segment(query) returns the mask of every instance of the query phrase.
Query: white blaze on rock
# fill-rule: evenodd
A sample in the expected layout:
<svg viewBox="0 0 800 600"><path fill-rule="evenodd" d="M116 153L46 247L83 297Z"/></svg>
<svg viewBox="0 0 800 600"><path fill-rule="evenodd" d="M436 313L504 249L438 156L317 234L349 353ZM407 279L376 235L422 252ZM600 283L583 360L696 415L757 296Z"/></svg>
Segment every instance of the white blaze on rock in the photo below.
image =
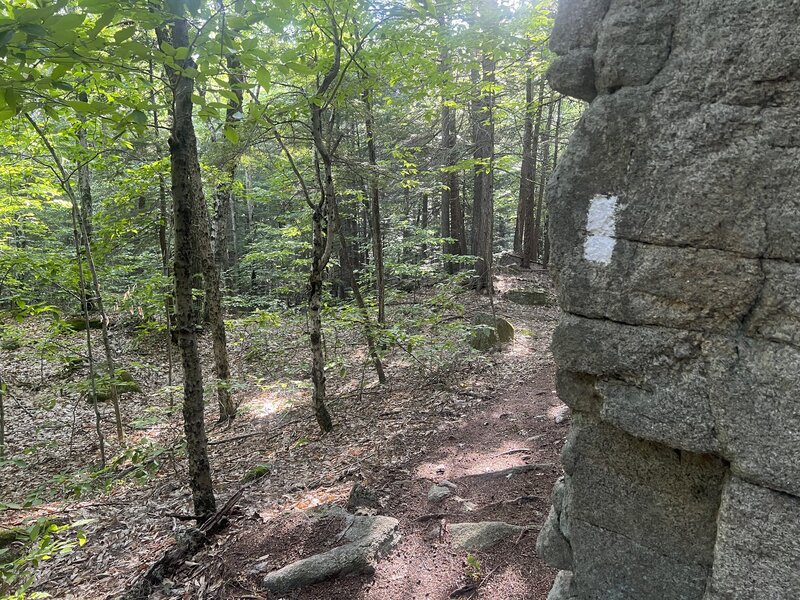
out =
<svg viewBox="0 0 800 600"><path fill-rule="evenodd" d="M616 242L616 212L618 196L598 195L591 199L587 219L587 236L584 246L584 258L589 261L609 265Z"/></svg>

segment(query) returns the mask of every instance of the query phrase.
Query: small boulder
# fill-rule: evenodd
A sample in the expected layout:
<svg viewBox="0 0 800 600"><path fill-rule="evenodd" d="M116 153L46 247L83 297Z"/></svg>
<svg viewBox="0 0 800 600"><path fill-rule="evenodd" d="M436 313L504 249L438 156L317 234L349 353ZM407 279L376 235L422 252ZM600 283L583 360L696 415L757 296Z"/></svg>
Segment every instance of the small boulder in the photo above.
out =
<svg viewBox="0 0 800 600"><path fill-rule="evenodd" d="M432 486L427 494L428 501L435 503L439 503L451 496L456 492L458 486L447 480L444 480Z"/></svg>
<svg viewBox="0 0 800 600"><path fill-rule="evenodd" d="M376 491L358 482L352 486L346 505L347 510L351 511L355 511L359 509L377 509L381 508L379 497Z"/></svg>
<svg viewBox="0 0 800 600"><path fill-rule="evenodd" d="M481 351L488 351L496 348L501 344L513 341L514 337L514 327L508 320L485 313L477 313L472 321L473 327L469 340L470 345L475 349Z"/></svg>
<svg viewBox="0 0 800 600"><path fill-rule="evenodd" d="M517 304L529 306L545 306L550 304L546 290L540 289L522 289L520 290L514 290L510 291L505 294L505 299Z"/></svg>
<svg viewBox="0 0 800 600"><path fill-rule="evenodd" d="M450 524L448 528L452 544L456 547L463 550L480 550L506 540L515 538L531 528L523 526L512 525L504 522L497 521L493 522L463 523Z"/></svg>
<svg viewBox="0 0 800 600"><path fill-rule="evenodd" d="M259 479L271 473L271 464L261 463L263 464L258 464L252 467L246 471L242 478L242 483L248 483Z"/></svg>
<svg viewBox="0 0 800 600"><path fill-rule="evenodd" d="M87 328L92 329L102 329L102 320L100 317L90 316L88 322L84 316L79 316L75 317L70 317L63 320L64 327L73 331L85 331Z"/></svg>
<svg viewBox="0 0 800 600"><path fill-rule="evenodd" d="M475 349L481 351L488 351L496 347L499 342L495 326L495 319L491 315L480 313L473 318L473 328L469 340L470 345Z"/></svg>
<svg viewBox="0 0 800 600"><path fill-rule="evenodd" d="M513 325L507 320L501 317L497 317L495 324L498 340L501 343L508 343L514 341L515 331Z"/></svg>
<svg viewBox="0 0 800 600"><path fill-rule="evenodd" d="M351 574L374 573L377 562L393 550L399 540L398 529L399 523L397 519L384 516L354 516L351 523L341 535L349 543L292 563L266 575L263 581L264 587L273 595L280 597L296 589L310 585L335 577Z"/></svg>
<svg viewBox="0 0 800 600"><path fill-rule="evenodd" d="M131 392L140 393L142 390L139 384L127 370L120 368L116 368L115 386L118 395ZM111 399L111 383L110 379L107 375L107 368L103 365L97 365L97 372L95 378L95 386L98 402L105 402ZM93 399L91 382L88 378L84 385L88 391L88 396L90 401Z"/></svg>

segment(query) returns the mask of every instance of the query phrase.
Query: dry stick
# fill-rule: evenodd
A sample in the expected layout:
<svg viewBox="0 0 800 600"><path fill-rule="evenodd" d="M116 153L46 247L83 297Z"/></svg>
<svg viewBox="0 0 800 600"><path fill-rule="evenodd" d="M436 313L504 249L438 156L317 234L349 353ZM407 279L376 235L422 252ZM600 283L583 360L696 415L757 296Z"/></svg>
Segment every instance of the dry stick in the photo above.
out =
<svg viewBox="0 0 800 600"><path fill-rule="evenodd" d="M258 431L260 432L254 432L232 437L207 442L207 445L217 445L263 435L268 432ZM283 423L279 423L278 426L281 430L274 433L263 439L262 441L269 441L276 438L282 433L283 433L282 428L298 423L305 419L296 419Z"/></svg>
<svg viewBox="0 0 800 600"><path fill-rule="evenodd" d="M191 529L178 539L173 547L168 550L154 563L129 587L127 592L122 596L123 600L144 600L149 597L151 590L157 586L168 576L180 567L183 562L198 552L209 540L211 536L225 526L228 515L242 496L246 489L261 481L266 475L239 488L224 505L209 518L198 528Z"/></svg>

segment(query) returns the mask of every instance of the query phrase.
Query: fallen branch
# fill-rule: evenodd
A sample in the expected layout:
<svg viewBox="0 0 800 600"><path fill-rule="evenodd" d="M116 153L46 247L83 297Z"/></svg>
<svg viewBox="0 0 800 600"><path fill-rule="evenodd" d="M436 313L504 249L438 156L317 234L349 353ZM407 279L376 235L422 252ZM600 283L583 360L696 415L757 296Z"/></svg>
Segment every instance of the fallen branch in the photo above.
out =
<svg viewBox="0 0 800 600"><path fill-rule="evenodd" d="M221 439L208 441L206 445L211 446L218 445L264 435L267 432L259 431ZM298 423L304 419L297 419L284 423L280 423L278 427L281 428ZM283 433L282 429L275 433L266 437L265 437L263 441L268 441L278 437Z"/></svg>
<svg viewBox="0 0 800 600"><path fill-rule="evenodd" d="M531 448L518 448L514 449L508 450L507 451L499 453L495 455L496 457L514 454L519 453L524 453L529 454L533 452Z"/></svg>
<svg viewBox="0 0 800 600"><path fill-rule="evenodd" d="M122 597L123 600L147 600L152 590L159 585L167 577L173 573L187 560L199 551L209 540L212 535L224 527L227 522L227 516L241 497L246 489L260 480L260 478L239 488L224 505L199 527L190 529L177 539L175 545L167 551L140 576L135 580Z"/></svg>
<svg viewBox="0 0 800 600"><path fill-rule="evenodd" d="M462 476L460 479L468 479L504 477L509 477L513 475L525 473L531 471L548 469L556 466L555 463L533 463L531 464L517 466L497 471L492 471L484 473L472 474Z"/></svg>

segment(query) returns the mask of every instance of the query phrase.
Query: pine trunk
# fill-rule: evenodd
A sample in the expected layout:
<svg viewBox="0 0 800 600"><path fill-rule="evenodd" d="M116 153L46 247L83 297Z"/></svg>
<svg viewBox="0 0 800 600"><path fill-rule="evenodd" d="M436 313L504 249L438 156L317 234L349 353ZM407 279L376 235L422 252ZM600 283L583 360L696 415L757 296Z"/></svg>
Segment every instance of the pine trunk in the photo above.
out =
<svg viewBox="0 0 800 600"><path fill-rule="evenodd" d="M523 252L523 241L525 237L525 227L532 209L532 202L534 191L533 167L534 155L532 146L533 142L533 76L529 74L526 80L526 105L524 125L519 195L514 241L514 252L521 256Z"/></svg>
<svg viewBox="0 0 800 600"><path fill-rule="evenodd" d="M533 240L534 251L533 260L537 263L540 255L541 225L541 216L543 208L544 194L548 176L549 158L551 141L550 137L553 117L553 103L550 102L548 108L548 114L544 137L545 141L543 150L543 154L539 177L540 177L536 204L534 225Z"/></svg>
<svg viewBox="0 0 800 600"><path fill-rule="evenodd" d="M528 268L535 259L536 246L539 241L534 238L535 226L535 212L533 208L535 190L532 189L530 196L530 209L526 213L526 222L524 230L523 245L523 250L521 264L522 268ZM539 90L532 142L532 146L531 181L536 182L538 170L538 165L537 160L539 152L541 124L542 119L545 88L545 80L541 79L539 85Z"/></svg>
<svg viewBox="0 0 800 600"><path fill-rule="evenodd" d="M478 97L473 103L473 114L474 158L476 162L474 174L473 221L472 252L477 257L476 266L476 288L479 292L484 290L492 294L493 209L494 133L494 94L491 88L495 81L495 60L489 55L482 55L480 80L482 89ZM473 81L478 80L478 74L473 72Z"/></svg>

